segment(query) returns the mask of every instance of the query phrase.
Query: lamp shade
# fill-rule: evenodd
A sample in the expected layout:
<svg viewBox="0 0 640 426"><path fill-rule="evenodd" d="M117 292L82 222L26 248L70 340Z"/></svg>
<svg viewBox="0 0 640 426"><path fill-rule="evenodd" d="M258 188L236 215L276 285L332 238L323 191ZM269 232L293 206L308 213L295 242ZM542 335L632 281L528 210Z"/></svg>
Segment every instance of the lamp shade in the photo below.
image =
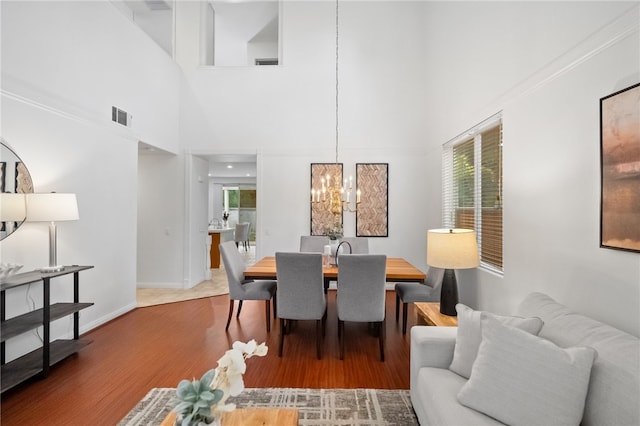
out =
<svg viewBox="0 0 640 426"><path fill-rule="evenodd" d="M50 222L78 220L79 216L77 204L76 194L66 193L34 193L26 195L26 204L27 216L26 220L30 222Z"/></svg>
<svg viewBox="0 0 640 426"><path fill-rule="evenodd" d="M446 269L464 269L473 268L479 266L479 256L475 230L454 228L452 229L437 229L429 230L427 236L427 263L429 266Z"/></svg>
<svg viewBox="0 0 640 426"><path fill-rule="evenodd" d="M5 222L21 222L25 220L26 215L25 198L25 194L19 193L0 193L0 221Z"/></svg>

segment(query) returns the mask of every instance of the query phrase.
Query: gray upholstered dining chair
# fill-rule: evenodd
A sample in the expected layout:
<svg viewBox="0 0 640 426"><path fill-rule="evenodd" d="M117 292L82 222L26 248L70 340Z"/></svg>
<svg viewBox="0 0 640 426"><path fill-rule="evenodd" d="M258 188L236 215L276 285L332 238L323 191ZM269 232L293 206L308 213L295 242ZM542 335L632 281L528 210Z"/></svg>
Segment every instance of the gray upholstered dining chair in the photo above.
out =
<svg viewBox="0 0 640 426"><path fill-rule="evenodd" d="M318 253L292 253L278 252L275 254L278 285L277 299L278 309L278 316L280 320L280 336L278 354L281 358L283 352L284 338L291 321L302 320L316 320L316 350L318 359L322 359L322 341L325 333L326 317L326 298L323 289L323 274L322 255Z"/></svg>
<svg viewBox="0 0 640 426"><path fill-rule="evenodd" d="M338 271L337 301L338 321L338 332L340 348L340 359L344 359L344 341L345 335L344 322L364 322L375 323L379 340L380 356L382 362L384 360L385 320L385 306L386 292L385 288L386 266L386 256L377 254L355 254L341 256Z"/></svg>
<svg viewBox="0 0 640 426"><path fill-rule="evenodd" d="M226 332L229 327L234 308L234 303L237 299L239 302L236 318L239 318L242 306L244 300L264 300L266 312L266 324L267 332L270 332L270 303L273 299L273 311L275 319L277 313L277 303L275 295L277 287L276 281L260 280L244 280L245 263L233 240L219 244L220 252L228 279L230 304L228 317L225 329Z"/></svg>
<svg viewBox="0 0 640 426"><path fill-rule="evenodd" d="M407 304L418 302L438 302L440 299L441 287L445 269L430 267L427 273L427 278L424 284L412 282L395 283L396 301L396 323L399 318L399 306L401 300L403 304L403 314L402 333L406 335L407 321Z"/></svg>
<svg viewBox="0 0 640 426"><path fill-rule="evenodd" d="M236 224L234 238L236 247L239 247L239 244L242 244L246 252L249 247L249 242L250 222L244 222Z"/></svg>
<svg viewBox="0 0 640 426"><path fill-rule="evenodd" d="M364 237L343 237L340 242L348 242L351 247L351 254L369 254L369 249L368 238Z"/></svg>
<svg viewBox="0 0 640 426"><path fill-rule="evenodd" d="M328 236L318 236L304 235L300 237L300 252L309 253L324 253L324 245L330 245L330 240Z"/></svg>

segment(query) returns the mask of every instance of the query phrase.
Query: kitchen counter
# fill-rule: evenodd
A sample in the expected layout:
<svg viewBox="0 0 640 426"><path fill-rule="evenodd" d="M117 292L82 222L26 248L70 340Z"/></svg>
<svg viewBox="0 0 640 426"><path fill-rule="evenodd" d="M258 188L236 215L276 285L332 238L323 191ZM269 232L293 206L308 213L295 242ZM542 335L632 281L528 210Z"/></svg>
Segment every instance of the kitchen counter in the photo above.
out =
<svg viewBox="0 0 640 426"><path fill-rule="evenodd" d="M211 237L211 242L210 257L211 267L216 269L220 268L220 257L219 244L226 241L230 241L234 239L235 228L223 228L217 229L211 226L208 228L208 232Z"/></svg>

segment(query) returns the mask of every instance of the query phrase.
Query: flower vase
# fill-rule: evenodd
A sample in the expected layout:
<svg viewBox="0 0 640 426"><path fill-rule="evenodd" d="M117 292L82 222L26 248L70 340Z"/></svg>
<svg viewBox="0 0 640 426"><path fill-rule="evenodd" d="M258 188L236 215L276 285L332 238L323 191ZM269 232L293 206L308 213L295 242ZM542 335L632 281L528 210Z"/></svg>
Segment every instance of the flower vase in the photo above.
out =
<svg viewBox="0 0 640 426"><path fill-rule="evenodd" d="M340 242L341 241L337 238L335 239L330 239L331 253L331 259L330 263L335 265L335 261L337 249Z"/></svg>
<svg viewBox="0 0 640 426"><path fill-rule="evenodd" d="M213 419L212 422L208 423L201 423L202 426L221 426L221 419L217 417Z"/></svg>

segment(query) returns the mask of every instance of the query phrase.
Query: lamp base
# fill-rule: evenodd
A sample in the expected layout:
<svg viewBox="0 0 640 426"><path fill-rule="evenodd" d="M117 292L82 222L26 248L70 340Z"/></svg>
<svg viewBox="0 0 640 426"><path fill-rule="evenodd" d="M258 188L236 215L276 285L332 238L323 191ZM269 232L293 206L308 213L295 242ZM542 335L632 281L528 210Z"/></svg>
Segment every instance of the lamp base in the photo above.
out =
<svg viewBox="0 0 640 426"><path fill-rule="evenodd" d="M440 313L449 316L457 316L457 312L455 307L458 302L458 293L457 282L454 270L450 269L445 270L441 288L440 307Z"/></svg>
<svg viewBox="0 0 640 426"><path fill-rule="evenodd" d="M55 266L51 266L39 268L39 271L44 273L48 273L57 272L64 270L65 266L61 265L57 265Z"/></svg>

